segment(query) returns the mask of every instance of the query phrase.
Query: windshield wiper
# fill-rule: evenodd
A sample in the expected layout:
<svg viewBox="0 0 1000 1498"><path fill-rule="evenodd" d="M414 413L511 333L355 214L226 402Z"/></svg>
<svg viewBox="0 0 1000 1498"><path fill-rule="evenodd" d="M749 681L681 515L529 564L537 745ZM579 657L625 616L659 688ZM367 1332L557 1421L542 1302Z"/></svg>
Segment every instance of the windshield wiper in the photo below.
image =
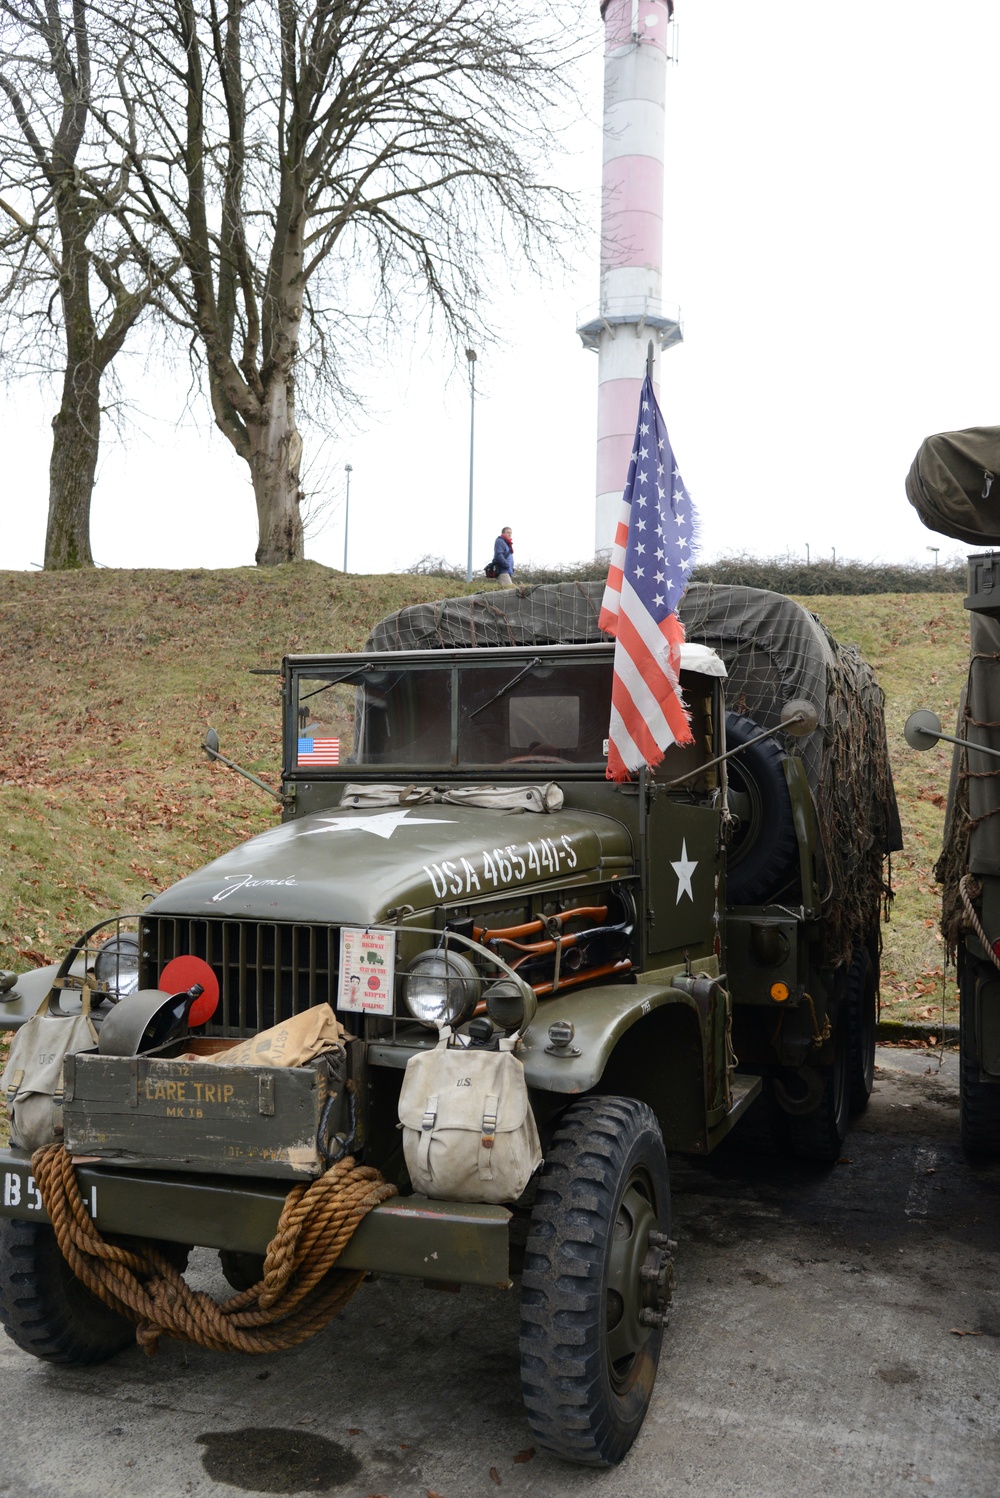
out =
<svg viewBox="0 0 1000 1498"><path fill-rule="evenodd" d="M526 676L542 664L540 657L536 657L529 662L515 677L504 685L493 697L469 714L469 719L473 718L504 696Z"/></svg>
<svg viewBox="0 0 1000 1498"><path fill-rule="evenodd" d="M300 703L308 700L313 696L321 693L356 676L374 669L374 663L368 662L347 672L306 694L298 699Z"/></svg>

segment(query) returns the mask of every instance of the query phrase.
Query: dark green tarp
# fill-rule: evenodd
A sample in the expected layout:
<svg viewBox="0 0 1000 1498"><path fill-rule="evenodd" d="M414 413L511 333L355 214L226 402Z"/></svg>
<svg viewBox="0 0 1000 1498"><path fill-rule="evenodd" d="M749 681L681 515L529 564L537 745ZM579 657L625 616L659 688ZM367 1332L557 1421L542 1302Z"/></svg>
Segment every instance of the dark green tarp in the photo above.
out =
<svg viewBox="0 0 1000 1498"><path fill-rule="evenodd" d="M1000 545L1000 430L999 426L974 428L936 434L925 439L917 453L906 479L906 494L926 527L940 534L975 545Z"/></svg>
<svg viewBox="0 0 1000 1498"><path fill-rule="evenodd" d="M813 614L787 597L766 590L711 583L691 583L679 609L688 640L715 648L727 666L726 698L730 708L769 729L778 726L783 704L802 697L817 709L818 730L802 739L779 739L787 754L802 758L814 798L822 849L819 871L827 948L831 962L850 956L854 943L872 934L864 928L883 893L883 855L901 848L899 821L888 758L881 687L855 647L839 644ZM604 584L591 581L506 589L409 606L377 623L365 647L370 650L446 649L608 641L597 625Z"/></svg>

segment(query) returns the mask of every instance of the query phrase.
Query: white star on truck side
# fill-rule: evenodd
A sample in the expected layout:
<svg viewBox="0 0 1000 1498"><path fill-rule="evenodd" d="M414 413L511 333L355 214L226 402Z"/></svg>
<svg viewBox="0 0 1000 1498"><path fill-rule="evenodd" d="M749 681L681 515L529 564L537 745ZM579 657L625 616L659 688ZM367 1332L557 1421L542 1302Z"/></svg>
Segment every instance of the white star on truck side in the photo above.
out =
<svg viewBox="0 0 1000 1498"><path fill-rule="evenodd" d="M686 849L686 838L682 842L681 859L678 861L671 861L671 865L677 876L678 882L676 902L678 905L683 894L693 901L692 876L698 865L698 861L689 861Z"/></svg>

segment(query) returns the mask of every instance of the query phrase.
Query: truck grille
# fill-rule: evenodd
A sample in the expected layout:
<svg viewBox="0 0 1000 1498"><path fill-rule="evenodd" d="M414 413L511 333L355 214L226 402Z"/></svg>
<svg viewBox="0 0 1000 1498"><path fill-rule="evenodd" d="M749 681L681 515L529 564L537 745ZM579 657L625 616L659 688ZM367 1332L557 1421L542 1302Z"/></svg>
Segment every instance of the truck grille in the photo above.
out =
<svg viewBox="0 0 1000 1498"><path fill-rule="evenodd" d="M140 922L140 987L156 987L163 967L177 955L199 956L211 966L220 984L220 1004L206 1033L244 1036L253 1034L323 1001L335 1005L340 930L335 927L251 921L144 915Z"/></svg>

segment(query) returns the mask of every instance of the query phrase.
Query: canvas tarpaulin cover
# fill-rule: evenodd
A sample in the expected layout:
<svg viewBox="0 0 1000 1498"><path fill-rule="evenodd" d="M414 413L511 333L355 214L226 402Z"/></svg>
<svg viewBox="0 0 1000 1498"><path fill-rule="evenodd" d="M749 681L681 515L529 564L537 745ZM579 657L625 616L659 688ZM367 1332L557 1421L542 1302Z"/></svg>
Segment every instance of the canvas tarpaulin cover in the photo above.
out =
<svg viewBox="0 0 1000 1498"><path fill-rule="evenodd" d="M962 877L970 872L974 879L1000 876L1000 768L997 761L962 745L954 746L943 849L934 873L943 887L942 926L948 957L954 960L968 924L959 887ZM997 727L1000 722L1000 620L972 610L969 615L970 641L969 673L962 693L955 735L970 745L997 747Z"/></svg>
<svg viewBox="0 0 1000 1498"><path fill-rule="evenodd" d="M884 695L855 647L840 645L812 613L784 596L764 590L709 583L692 583L679 608L687 639L715 648L727 667L727 706L768 729L777 726L784 703L802 697L814 705L820 718L817 731L803 739L779 737L787 753L802 757L813 794L822 845L820 877L828 953L833 961L849 954L851 945L869 935L860 927L885 890L883 857L901 846L899 822L889 766L883 713ZM609 640L598 627L603 582L548 584L409 606L377 624L365 647L372 650L409 650L581 643Z"/></svg>
<svg viewBox="0 0 1000 1498"><path fill-rule="evenodd" d="M938 533L974 545L1000 545L1000 427L978 427L933 435L924 440L906 478L906 494L926 527Z"/></svg>
<svg viewBox="0 0 1000 1498"><path fill-rule="evenodd" d="M979 547L1000 545L1000 425L940 433L927 438L918 451L906 480L906 493L925 525L937 532ZM975 878L1000 875L1000 798L996 792L1000 775L995 762L958 745L954 750L943 851L934 871L944 887L942 928L949 958L954 959L967 924L959 885L968 872ZM961 739L996 747L996 728L1000 720L1000 620L972 609L969 616L971 653L968 678L963 693L956 733Z"/></svg>

